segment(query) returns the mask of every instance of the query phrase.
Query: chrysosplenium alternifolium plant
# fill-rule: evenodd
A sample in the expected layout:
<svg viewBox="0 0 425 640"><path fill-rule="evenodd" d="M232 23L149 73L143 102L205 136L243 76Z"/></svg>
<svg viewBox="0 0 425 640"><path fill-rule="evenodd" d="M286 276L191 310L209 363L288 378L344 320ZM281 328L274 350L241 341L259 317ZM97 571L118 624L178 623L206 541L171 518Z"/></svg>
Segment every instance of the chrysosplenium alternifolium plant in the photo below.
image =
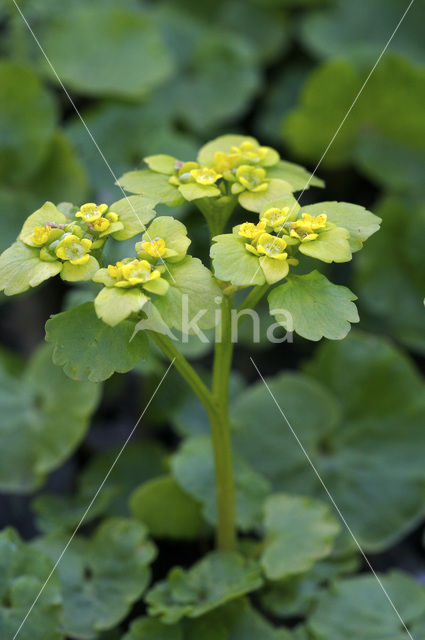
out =
<svg viewBox="0 0 425 640"><path fill-rule="evenodd" d="M326 202L300 207L293 194L309 185L322 187L322 183L301 167L282 160L274 149L262 146L252 137L228 134L210 142L200 149L197 161L184 161L164 154L146 158L147 169L126 173L119 182L132 195L110 205L89 203L77 206L47 202L27 219L16 242L0 256L0 288L7 295L19 294L56 275L69 282L92 281L100 285L94 301L53 317L47 324L47 339L55 344L53 359L73 378L101 381L116 371L128 371L140 358L140 345L150 337L169 357L203 403L210 419L215 462L217 493L217 544L222 550L235 547L235 495L228 418L228 391L232 354L232 316L236 292L249 289L239 309L252 309L267 292L271 314L285 327L310 340L345 338L351 323L359 321L352 291L333 284L315 268L321 263L346 262L378 228L380 219L360 206L346 203ZM163 327L183 332L212 329L220 322L216 340L212 384L208 387L180 352ZM205 218L211 237L211 269L188 253L190 242L185 225L171 216L156 216L155 205L177 206L192 201ZM103 262L105 243L135 238L134 252L111 265ZM246 210L246 221L225 233L230 217L237 206ZM105 324L113 328L108 340L93 339L105 334ZM183 322L186 317L197 317L197 325ZM135 340L128 342L137 327Z"/></svg>

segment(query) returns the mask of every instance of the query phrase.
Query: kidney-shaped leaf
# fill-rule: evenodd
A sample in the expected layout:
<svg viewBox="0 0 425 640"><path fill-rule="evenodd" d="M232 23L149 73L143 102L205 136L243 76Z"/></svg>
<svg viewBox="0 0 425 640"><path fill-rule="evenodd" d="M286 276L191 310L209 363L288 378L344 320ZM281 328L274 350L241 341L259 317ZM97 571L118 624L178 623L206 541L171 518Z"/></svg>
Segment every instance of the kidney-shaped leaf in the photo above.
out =
<svg viewBox="0 0 425 640"><path fill-rule="evenodd" d="M147 587L150 577L149 565L156 555L155 546L146 538L147 530L142 524L131 520L117 518L104 521L90 540L80 537L75 539L57 567L62 587L64 612L64 625L67 635L80 639L98 638L97 633L111 628L120 622L128 613L133 602L139 598ZM67 535L58 532L35 541L35 546L56 561L69 539Z"/></svg>
<svg viewBox="0 0 425 640"><path fill-rule="evenodd" d="M394 542L415 525L425 512L425 475L422 452L425 445L425 389L423 380L409 359L387 341L355 332L343 341L324 344L306 369L317 381L305 376L282 375L269 382L270 389L360 543L367 549L379 550ZM274 402L264 383L260 382L239 396L233 406L234 437L235 447L255 468L269 478L276 489L324 498L324 492L304 454Z"/></svg>
<svg viewBox="0 0 425 640"><path fill-rule="evenodd" d="M165 580L156 584L147 594L146 599L149 606L149 613L154 616L158 616L168 624L172 624L185 617L196 618L232 600L261 587L262 581L258 564L254 561L245 559L236 552L211 552L189 570L185 571L179 567L172 569Z"/></svg>
<svg viewBox="0 0 425 640"><path fill-rule="evenodd" d="M294 331L301 336L310 340L317 341L324 337L334 340L342 340L350 330L351 324L359 321L357 309L353 301L357 298L347 287L332 284L325 276L316 271L306 275L289 275L285 283L272 290L268 297L270 312L287 331Z"/></svg>
<svg viewBox="0 0 425 640"><path fill-rule="evenodd" d="M137 332L133 338L135 323L128 320L123 321L117 327L111 327L98 318L95 312L93 304L89 302L51 317L46 324L46 340L54 344L53 355L53 362L57 365L62 366L66 375L75 380L90 380L94 382L99 382L107 379L115 372L124 373L134 368L139 362L147 357L148 340L143 331Z"/></svg>
<svg viewBox="0 0 425 640"><path fill-rule="evenodd" d="M44 346L35 353L23 375L19 376L12 375L4 369L0 370L1 385L0 398L0 411L3 417L0 429L0 486L3 491L27 492L40 485L46 474L61 464L73 451L84 436L89 424L89 419L98 402L100 389L97 385L89 382L82 383L71 380L52 364L50 347Z"/></svg>
<svg viewBox="0 0 425 640"><path fill-rule="evenodd" d="M390 638L401 639L407 635L404 627L375 577L371 575L365 575L336 582L329 591L322 593L308 622L308 628L315 638L330 640L358 640L378 640ZM406 574L396 571L379 578L405 624L412 628L412 624L425 614L425 593L423 586Z"/></svg>
<svg viewBox="0 0 425 640"><path fill-rule="evenodd" d="M7 528L0 533L0 596L1 600L0 609L0 626L2 638L13 638L37 596L40 595L36 605L31 612L31 616L27 623L23 625L19 633L20 640L61 640L65 637L61 627L62 601L59 581L56 574L52 575L46 586L44 583L51 572L53 564L50 559L35 549L24 543L13 529ZM43 593L39 593L44 584Z"/></svg>
<svg viewBox="0 0 425 640"><path fill-rule="evenodd" d="M282 494L276 494L268 498L265 504L265 521L266 537L261 559L261 563L266 576L271 580L279 580L308 571L316 561L326 556L331 552L334 540L340 529L339 524L331 513L328 506L310 499Z"/></svg>

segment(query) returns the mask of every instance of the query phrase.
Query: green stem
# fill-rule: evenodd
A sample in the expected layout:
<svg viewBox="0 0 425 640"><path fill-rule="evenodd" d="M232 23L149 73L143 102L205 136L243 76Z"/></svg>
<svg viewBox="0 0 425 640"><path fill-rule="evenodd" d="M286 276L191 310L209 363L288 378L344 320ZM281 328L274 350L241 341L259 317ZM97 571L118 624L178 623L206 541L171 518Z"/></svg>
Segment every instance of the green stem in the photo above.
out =
<svg viewBox="0 0 425 640"><path fill-rule="evenodd" d="M229 421L229 382L233 352L231 314L233 306L231 301L228 297L224 297L221 308L221 318L220 331L216 338L213 372L212 392L218 408L218 414L210 417L216 472L216 484L218 512L217 545L219 549L227 550L236 548L236 524L235 520L236 506L233 460Z"/></svg>
<svg viewBox="0 0 425 640"><path fill-rule="evenodd" d="M200 399L206 409L210 422L215 468L218 522L217 527L217 547L222 550L233 550L236 546L235 496L234 471L229 422L229 382L233 353L231 315L233 306L230 298L224 297L221 309L220 331L216 337L213 372L212 393L206 386L196 372L168 337L152 331L148 331L151 337L164 353L174 364L182 376Z"/></svg>

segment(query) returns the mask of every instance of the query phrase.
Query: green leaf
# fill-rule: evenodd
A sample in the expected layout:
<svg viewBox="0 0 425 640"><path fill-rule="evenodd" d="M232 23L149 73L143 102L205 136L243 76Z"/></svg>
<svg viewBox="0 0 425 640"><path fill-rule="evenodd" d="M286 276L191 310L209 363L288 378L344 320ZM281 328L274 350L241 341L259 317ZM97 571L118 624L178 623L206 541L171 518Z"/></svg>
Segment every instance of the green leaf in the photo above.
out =
<svg viewBox="0 0 425 640"><path fill-rule="evenodd" d="M30 69L20 64L3 59L0 65L0 172L3 180L22 188L22 181L30 177L48 154L48 146L54 131L56 116L56 107L53 97L43 85L35 73Z"/></svg>
<svg viewBox="0 0 425 640"><path fill-rule="evenodd" d="M425 354L425 332L424 283L425 263L422 242L425 232L425 208L422 201L403 197L390 196L383 199L378 206L378 212L382 215L383 223L381 231L372 240L367 252L362 252L354 263L355 273L355 283L365 310L369 313L369 325L393 336L411 349ZM397 236L397 260L394 259L394 240ZM409 222L400 225L401 219Z"/></svg>
<svg viewBox="0 0 425 640"><path fill-rule="evenodd" d="M146 617L144 618L138 618L131 623L130 631L123 636L121 640L182 640L184 639L180 625L166 625L155 619Z"/></svg>
<svg viewBox="0 0 425 640"><path fill-rule="evenodd" d="M177 252L178 256L185 255L191 242L187 235L187 229L182 223L169 216L158 216L150 225L147 233L144 234L143 239L145 241L151 240L156 237L159 237L165 240L166 248Z"/></svg>
<svg viewBox="0 0 425 640"><path fill-rule="evenodd" d="M146 524L151 535L160 538L183 539L189 540L198 538L204 526L201 514L200 505L181 489L172 476L162 476L142 484L132 495L130 499L130 505L133 516Z"/></svg>
<svg viewBox="0 0 425 640"><path fill-rule="evenodd" d="M233 32L224 38L222 30L212 29L210 23L193 47L189 66L164 89L163 99L168 99L173 108L175 114L189 129L201 133L205 136L211 131L234 119L247 109L260 86L261 80L257 61L253 52L247 43ZM223 98L232 95L232 100ZM226 74L221 73L225 66Z"/></svg>
<svg viewBox="0 0 425 640"><path fill-rule="evenodd" d="M214 185L202 185L195 183L189 183L187 184L180 185L179 190L180 192L187 201L192 201L197 199L204 198L216 197L222 194L221 193L218 187Z"/></svg>
<svg viewBox="0 0 425 640"><path fill-rule="evenodd" d="M10 296L25 292L30 288L37 286L46 280L60 273L63 264L58 261L54 262L46 262L39 259L39 249L29 247L18 241L3 252L0 256L0 291L4 291L5 295Z"/></svg>
<svg viewBox="0 0 425 640"><path fill-rule="evenodd" d="M34 229L38 226L44 226L48 222L52 222L58 224L63 224L67 222L66 216L51 202L47 201L44 205L27 218L22 228L19 238L22 242L26 242L33 235Z"/></svg>
<svg viewBox="0 0 425 640"><path fill-rule="evenodd" d="M155 204L159 202L171 207L183 204L184 200L177 187L170 184L168 176L148 170L139 170L126 173L120 177L118 182L120 186L129 192L142 195L155 201Z"/></svg>
<svg viewBox="0 0 425 640"><path fill-rule="evenodd" d="M324 187L324 182L320 179L308 172L305 168L300 165L286 161L280 160L277 164L267 169L267 178L276 178L288 182L291 186L291 191L295 192L296 191L305 190L310 187Z"/></svg>
<svg viewBox="0 0 425 640"><path fill-rule="evenodd" d="M2 569L0 583L0 627L4 638L11 638L16 634L35 599L39 596L37 604L31 612L31 619L19 632L20 640L63 640L65 637L61 627L62 600L59 582L55 573L50 576L50 580L45 584L46 579L51 573L53 564L47 557L23 542L16 531L10 528L6 528L0 534L0 563Z"/></svg>
<svg viewBox="0 0 425 640"><path fill-rule="evenodd" d="M211 165L214 161L214 156L216 152L230 153L232 147L234 146L239 147L243 142L248 141L255 144L259 143L254 137L237 134L226 134L215 139L203 145L199 151L197 159L200 165Z"/></svg>
<svg viewBox="0 0 425 640"><path fill-rule="evenodd" d="M86 524L102 515L126 517L130 515L127 505L131 493L143 482L166 473L166 452L155 442L144 439L140 442L128 444L120 456L120 464L114 467L114 473L108 478L108 482L85 517ZM37 529L45 533L59 530L72 532L78 524L97 491L121 450L121 446L93 456L79 474L77 490L71 495L44 493L31 502L31 506L37 516Z"/></svg>
<svg viewBox="0 0 425 640"><path fill-rule="evenodd" d="M350 323L354 323L359 321L358 313L355 305L352 301L357 298L348 288L330 283L325 276L314 270L309 274L300 276L294 275L288 276L287 282L272 290L268 297L270 308L270 313L275 316L277 321L289 331L294 331L301 336L310 340L317 341L324 337L333 340L341 340L347 335L351 327Z"/></svg>
<svg viewBox="0 0 425 640"><path fill-rule="evenodd" d="M350 235L350 243L351 251L355 252L361 249L365 241L380 228L381 218L375 215L361 206L349 203L341 202L324 202L303 207L299 214L299 218L304 213L309 213L315 216L322 214L326 214L329 222L333 223L338 227L342 227L348 230Z"/></svg>
<svg viewBox="0 0 425 640"><path fill-rule="evenodd" d="M210 524L215 525L217 521L217 509L213 452L210 438L206 436L188 438L172 458L171 465L173 474L182 489L203 504L203 516ZM235 452L234 457L236 493L236 518L238 526L245 531L256 529L261 516L262 504L269 491L269 485L263 476L258 473L239 455Z"/></svg>
<svg viewBox="0 0 425 640"><path fill-rule="evenodd" d="M178 567L171 570L165 580L156 584L148 593L146 597L150 615L159 616L162 621L168 624L173 624L184 617L197 618L228 602L245 594L256 590L263 585L258 565L254 561L245 559L236 552L220 552L216 551L208 554L190 569L186 571Z"/></svg>
<svg viewBox="0 0 425 640"><path fill-rule="evenodd" d="M128 196L114 203L110 206L110 210L118 214L120 222L124 225L124 229L118 231L111 235L116 240L121 241L129 239L142 232L145 231L145 226L156 214L154 209L156 202L142 196Z"/></svg>
<svg viewBox="0 0 425 640"><path fill-rule="evenodd" d="M156 172L161 173L168 175L172 175L176 169L177 158L169 155L161 154L145 157L144 160L145 162L151 170Z"/></svg>
<svg viewBox="0 0 425 640"><path fill-rule="evenodd" d="M167 295L157 297L154 304L168 328L174 328L180 331L185 329L184 323L194 319L200 313L197 325L201 330L206 330L215 326L216 318L216 312L219 307L222 295L221 290L210 272L199 259L188 256L183 260L177 263L168 265L168 270L162 276L167 279L170 285ZM189 333L196 333L196 329L191 328Z"/></svg>
<svg viewBox="0 0 425 640"><path fill-rule="evenodd" d="M83 119L118 177L131 168L142 166L144 156L154 153L170 153L176 157L193 158L198 147L198 143L189 132L181 133L177 128L169 111L169 101L154 93L148 101L134 103L110 101L105 100L82 111ZM113 202L123 197L121 189L113 184L110 172L106 170L104 162L79 118L75 116L67 125L67 131L90 177L90 181L99 202ZM160 198L154 185L149 191L150 200L158 202ZM171 196L181 197L176 188Z"/></svg>
<svg viewBox="0 0 425 640"><path fill-rule="evenodd" d="M350 236L349 232L343 227L335 227L325 231L321 232L315 240L302 243L299 246L299 251L306 255L328 263L334 262L338 263L350 261L352 257L349 240Z"/></svg>
<svg viewBox="0 0 425 640"><path fill-rule="evenodd" d="M46 474L56 468L71 455L84 436L89 425L89 418L97 406L100 389L96 384L72 381L52 364L50 347L44 346L35 353L23 375L17 376L1 370L2 390L0 397L1 412L4 418L0 432L0 485L3 491L12 492L28 492L40 485Z"/></svg>
<svg viewBox="0 0 425 640"><path fill-rule="evenodd" d="M240 194L238 199L241 206L249 211L256 212L262 211L265 207L271 203L280 199L293 191L291 184L290 183L280 179L272 178L268 184L268 187L266 191L259 192L245 191Z"/></svg>
<svg viewBox="0 0 425 640"><path fill-rule="evenodd" d="M261 564L267 578L271 580L281 580L308 571L316 561L326 556L331 552L334 540L340 529L339 524L331 513L327 505L304 498L290 496L283 494L277 494L268 498L265 504L265 522L266 536L261 559Z"/></svg>
<svg viewBox="0 0 425 640"><path fill-rule="evenodd" d="M140 289L136 288L122 289L115 287L104 287L96 297L94 304L97 316L107 324L114 327L127 318L133 313L138 313L149 299Z"/></svg>
<svg viewBox="0 0 425 640"><path fill-rule="evenodd" d="M135 367L140 360L147 359L148 341L143 332L138 332L132 340L134 329L134 323L127 321L121 322L117 328L112 328L97 317L93 304L90 302L51 317L46 324L46 341L54 344L53 355L53 362L57 365L62 366L66 375L75 380L90 380L94 382L100 382L110 377L114 372L125 373Z"/></svg>
<svg viewBox="0 0 425 640"><path fill-rule="evenodd" d="M50 58L54 60L56 73L68 87L92 96L105 95L129 98L139 98L167 79L173 68L171 57L159 37L154 18L138 9L136 5L118 6L108 3L96 7L82 3L67 5L62 13L57 12L42 23L39 36ZM52 75L45 62L41 60L40 65Z"/></svg>
<svg viewBox="0 0 425 640"><path fill-rule="evenodd" d="M378 52L402 16L403 6L396 0L377 0L361 7L355 3L348 3L341 0L316 13L307 13L302 23L301 37L305 45L317 56L324 58L344 57L356 63L361 62L371 65L375 63ZM413 12L408 12L403 21L403 28L398 37L389 42L389 51L409 58L415 64L425 64L425 56L423 51L421 25L425 19L425 13L422 5L418 5Z"/></svg>
<svg viewBox="0 0 425 640"><path fill-rule="evenodd" d="M343 341L323 344L307 367L307 372L317 380L301 375L282 375L269 382L270 389L310 457L314 465L363 548L378 551L392 545L417 525L425 512L425 477L422 452L425 441L423 426L425 416L424 381L410 360L390 343L382 339L354 332ZM258 471L271 481L275 490L324 498L323 488L314 475L309 463L262 381L236 398L232 411L234 448Z"/></svg>
<svg viewBox="0 0 425 640"><path fill-rule="evenodd" d="M147 587L150 579L149 565L156 556L155 546L147 538L146 528L133 520L116 518L104 521L98 528L90 540L78 537L73 540L73 544L64 555L57 569L61 582L64 608L63 623L67 635L77 638L90 640L98 637L98 632L110 629L119 623L129 612L133 603L140 598ZM68 540L68 536L58 531L35 541L34 546L56 561Z"/></svg>
<svg viewBox="0 0 425 640"><path fill-rule="evenodd" d="M365 640L380 640L384 638L405 638L405 630L377 580L373 575L363 575L334 583L331 589L320 596L307 625L308 629L315 637L330 640L356 640L360 637ZM423 586L406 574L398 571L394 571L384 576L380 576L383 586L405 624L413 631L412 626L425 612L425 595Z"/></svg>
<svg viewBox="0 0 425 640"><path fill-rule="evenodd" d="M265 283L265 277L261 268L258 257L247 251L245 247L245 239L237 237L233 234L223 234L213 238L214 242L211 248L210 253L213 263L215 276L221 280L230 282L236 286L244 286L261 285Z"/></svg>
<svg viewBox="0 0 425 640"><path fill-rule="evenodd" d="M407 60L394 57L386 57L369 80L366 90L350 112L350 116L342 127L323 161L326 166L341 167L357 160L362 145L368 137L364 130L370 130L396 144L401 144L409 149L424 151L424 126L420 107L425 91L425 74L421 68L411 65ZM315 161L319 160L352 103L370 69L368 64L359 70L357 65L341 60L333 60L316 68L307 81L303 89L300 103L287 117L284 124L284 134L291 148L298 156ZM396 102L403 102L403 113L396 119L387 99L387 86L391 86L392 99ZM376 178L376 171L371 175Z"/></svg>
<svg viewBox="0 0 425 640"><path fill-rule="evenodd" d="M85 202L90 191L88 176L82 163L74 147L65 132L60 129L54 133L47 151L46 157L27 183L26 188L36 202L30 209L34 209L39 203L48 199L54 202L72 201L77 203ZM29 211L28 207L24 211Z"/></svg>
<svg viewBox="0 0 425 640"><path fill-rule="evenodd" d="M64 262L60 275L63 280L72 282L87 281L91 280L98 270L100 266L97 260L93 256L89 256L89 261L84 265L73 265L69 262Z"/></svg>
<svg viewBox="0 0 425 640"><path fill-rule="evenodd" d="M282 629L277 629L271 625L251 606L247 600L241 598L219 608L196 619L186 619L174 625L165 624L158 620L146 617L137 619L132 623L130 630L121 640L255 640L291 640L292 636L289 631Z"/></svg>

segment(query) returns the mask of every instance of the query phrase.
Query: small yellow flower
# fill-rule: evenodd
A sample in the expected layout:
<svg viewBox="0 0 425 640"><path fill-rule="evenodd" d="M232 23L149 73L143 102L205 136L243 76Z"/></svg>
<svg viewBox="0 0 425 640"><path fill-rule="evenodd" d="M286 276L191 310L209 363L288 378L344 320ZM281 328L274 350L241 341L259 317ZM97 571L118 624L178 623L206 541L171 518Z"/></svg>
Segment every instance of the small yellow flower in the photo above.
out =
<svg viewBox="0 0 425 640"><path fill-rule="evenodd" d="M236 171L236 177L240 184L250 191L255 192L259 192L267 190L268 186L266 179L266 173L264 169L242 164Z"/></svg>
<svg viewBox="0 0 425 640"><path fill-rule="evenodd" d="M271 227L276 232L280 232L284 226L288 218L290 211L290 207L285 207L281 209L273 207L269 209L262 214L261 221L266 225Z"/></svg>
<svg viewBox="0 0 425 640"><path fill-rule="evenodd" d="M190 161L183 164L178 171L178 178L175 176L171 176L177 179L177 184L189 182L193 181L192 171L199 169L199 163ZM171 177L170 179L171 182Z"/></svg>
<svg viewBox="0 0 425 640"><path fill-rule="evenodd" d="M46 226L39 226L35 227L32 235L29 239L30 243L35 247L39 247L43 245L48 241L51 229L47 224Z"/></svg>
<svg viewBox="0 0 425 640"><path fill-rule="evenodd" d="M124 265L125 263L120 261L113 265L108 265L107 269L108 271L109 276L114 279L120 279L121 277L121 269Z"/></svg>
<svg viewBox="0 0 425 640"><path fill-rule="evenodd" d="M318 216L312 216L307 213L302 213L302 219L292 222L290 226L291 230L290 235L297 238L303 242L315 240L318 236L317 231L325 229L327 222L327 214L322 214Z"/></svg>
<svg viewBox="0 0 425 640"><path fill-rule="evenodd" d="M119 271L119 276L121 279L115 283L115 286L121 288L126 288L143 284L156 279L160 277L160 270L152 270L150 263L145 260L140 260L135 259L125 264L120 263ZM110 267L107 268L111 276Z"/></svg>
<svg viewBox="0 0 425 640"><path fill-rule="evenodd" d="M107 219L112 223L117 222L119 219L119 215L114 212L108 212L105 217Z"/></svg>
<svg viewBox="0 0 425 640"><path fill-rule="evenodd" d="M257 145L250 141L245 141L238 147L236 146L232 147L231 152L237 156L242 160L254 163L259 163L263 160L267 153L268 148Z"/></svg>
<svg viewBox="0 0 425 640"><path fill-rule="evenodd" d="M102 216L108 210L108 206L105 204L97 205L94 203L86 203L80 207L80 210L76 213L76 217L81 219L85 222L89 223L93 222Z"/></svg>
<svg viewBox="0 0 425 640"><path fill-rule="evenodd" d="M155 238L151 241L146 241L141 243L141 249L149 255L156 258L162 257L166 252L166 246L165 241L161 238Z"/></svg>
<svg viewBox="0 0 425 640"><path fill-rule="evenodd" d="M82 239L75 235L69 234L71 235L65 235L60 241L56 249L56 256L63 261L68 261L73 265L83 265L87 264L90 258L89 252L90 252L92 245L92 241L84 238Z"/></svg>
<svg viewBox="0 0 425 640"><path fill-rule="evenodd" d="M111 223L109 220L103 217L101 217L94 220L91 224L90 222L90 226L95 232L100 233L105 231L110 227Z"/></svg>
<svg viewBox="0 0 425 640"><path fill-rule="evenodd" d="M257 252L271 258L278 260L287 260L288 254L285 250L287 245L285 240L276 236L267 233L263 233L259 238L256 247Z"/></svg>
<svg viewBox="0 0 425 640"><path fill-rule="evenodd" d="M223 152L218 151L214 153L213 167L220 175L232 170L235 167L239 157L237 154L227 154Z"/></svg>
<svg viewBox="0 0 425 640"><path fill-rule="evenodd" d="M218 179L222 177L222 175L218 173L212 168L204 167L205 168L191 170L191 175L195 180L198 184L205 185L213 185Z"/></svg>
<svg viewBox="0 0 425 640"><path fill-rule="evenodd" d="M239 229L238 234L242 237L247 238L253 240L257 239L265 230L266 226L264 222L261 221L257 224L247 222L242 224Z"/></svg>

